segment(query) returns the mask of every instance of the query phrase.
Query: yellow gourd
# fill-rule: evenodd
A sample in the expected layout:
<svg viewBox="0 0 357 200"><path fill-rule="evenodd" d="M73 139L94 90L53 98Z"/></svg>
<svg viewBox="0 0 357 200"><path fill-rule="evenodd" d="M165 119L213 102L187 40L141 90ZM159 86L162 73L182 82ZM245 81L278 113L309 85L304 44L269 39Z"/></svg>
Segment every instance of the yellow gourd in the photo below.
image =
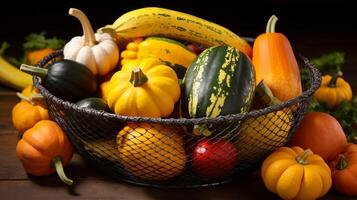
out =
<svg viewBox="0 0 357 200"><path fill-rule="evenodd" d="M279 147L283 146L287 143L288 139L288 135L293 124L293 117L291 112L289 109L285 109L263 115L256 118L251 118L243 122L240 132L236 141L236 145L238 149L250 149L254 146L254 153L247 151L241 152L241 156L247 152L246 160L255 160L260 159L268 153L274 150ZM255 98L258 98L260 103L265 107L275 105L281 103L277 98L273 96L272 92L263 79L257 86L255 92L256 93Z"/></svg>
<svg viewBox="0 0 357 200"><path fill-rule="evenodd" d="M290 148L286 147L282 147L274 152L268 157L265 160L262 165L261 174L263 181L268 190L279 195L282 199L312 200L319 198L325 195L329 190L332 184L330 168L319 155L312 153L309 149L304 151L301 147L294 147Z"/></svg>
<svg viewBox="0 0 357 200"><path fill-rule="evenodd" d="M123 164L128 171L139 178L151 180L165 180L174 177L184 170L187 160L184 148L182 137L178 134L177 127L164 126L157 124L150 124L144 123L136 124L132 123L123 128L117 136L117 141L120 159Z"/></svg>
<svg viewBox="0 0 357 200"><path fill-rule="evenodd" d="M137 53L139 45L143 40L143 38L137 38L130 42L126 45L126 49L120 54L121 65L123 66L128 62L137 59Z"/></svg>
<svg viewBox="0 0 357 200"><path fill-rule="evenodd" d="M329 75L326 75L322 77L322 82L320 88L315 92L314 96L318 102L321 102L326 103L329 108L336 108L336 107L341 101L345 100L350 101L352 98L352 92L351 87L348 82L347 82L339 76L343 74L339 73L336 73L333 77Z"/></svg>
<svg viewBox="0 0 357 200"><path fill-rule="evenodd" d="M153 58L148 58L132 61L123 66L121 71L116 72L112 77L110 81L106 99L111 110L120 115L148 117L167 117L173 112L175 103L177 102L180 96L180 89L177 76L174 70L163 64L160 60Z"/></svg>
<svg viewBox="0 0 357 200"><path fill-rule="evenodd" d="M127 63L129 60L140 59L150 57L158 58L163 61L172 67L182 66L180 67L188 68L193 61L196 57L196 54L190 50L180 42L168 38L162 37L149 37L142 41L136 40L127 45L127 50L123 51L121 55L122 59L122 65Z"/></svg>

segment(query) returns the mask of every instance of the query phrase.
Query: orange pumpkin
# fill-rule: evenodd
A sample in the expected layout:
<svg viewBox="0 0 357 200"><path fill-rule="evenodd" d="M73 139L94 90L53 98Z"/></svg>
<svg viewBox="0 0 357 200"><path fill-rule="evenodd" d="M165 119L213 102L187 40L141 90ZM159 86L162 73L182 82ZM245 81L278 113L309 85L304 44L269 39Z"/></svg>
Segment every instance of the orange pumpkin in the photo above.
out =
<svg viewBox="0 0 357 200"><path fill-rule="evenodd" d="M331 162L329 164L332 172L333 184L334 188L340 193L351 196L357 196L357 145L351 143L346 146L344 150L340 155L340 156L335 159Z"/></svg>
<svg viewBox="0 0 357 200"><path fill-rule="evenodd" d="M338 121L332 116L326 113L318 112L310 112L303 119L301 124L297 130L292 137L290 144L292 146L299 146L305 149L311 149L315 153L321 156L325 161L329 161L333 159L343 150L347 143L346 137L342 128Z"/></svg>
<svg viewBox="0 0 357 200"><path fill-rule="evenodd" d="M32 127L38 122L42 120L46 120L49 119L49 115L47 110L42 103L38 102L34 102L29 98L23 95L19 94L18 95L22 100L22 101L16 104L12 110L12 121L15 128L20 134L24 133L26 130Z"/></svg>
<svg viewBox="0 0 357 200"><path fill-rule="evenodd" d="M267 26L266 33L259 35L256 39L253 46L253 57L252 61L256 72L256 84L260 83L264 79L267 84L277 98L283 102L300 95L302 92L301 79L298 65L291 46L288 39L281 33L275 33L275 26L277 19L274 15L269 19Z"/></svg>
<svg viewBox="0 0 357 200"><path fill-rule="evenodd" d="M64 183L71 185L74 182L66 177L63 170L63 166L67 165L70 161L73 155L73 148L70 143L67 137L60 127L54 122L49 120L48 120L42 120L30 129L25 132L22 138L18 143L16 148L16 152L18 157L21 161L26 172L33 175L40 176L48 175L56 172Z"/></svg>

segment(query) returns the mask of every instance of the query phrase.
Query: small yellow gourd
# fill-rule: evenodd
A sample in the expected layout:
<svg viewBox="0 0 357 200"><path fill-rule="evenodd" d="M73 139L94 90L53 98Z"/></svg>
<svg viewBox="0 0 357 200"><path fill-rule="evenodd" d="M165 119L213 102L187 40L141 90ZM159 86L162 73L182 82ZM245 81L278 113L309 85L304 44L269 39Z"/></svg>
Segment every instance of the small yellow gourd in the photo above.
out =
<svg viewBox="0 0 357 200"><path fill-rule="evenodd" d="M282 147L266 158L262 165L261 174L263 181L268 190L279 195L283 199L310 200L319 198L325 195L329 190L332 184L330 168L319 155L313 154L311 150L304 150L301 148L296 146L291 148L286 147Z"/></svg>
<svg viewBox="0 0 357 200"><path fill-rule="evenodd" d="M116 72L112 77L110 81L106 99L111 110L120 115L148 117L167 117L174 111L174 105L178 100L180 96L180 89L177 76L174 70L164 64L159 60L155 58L147 58L145 59L140 59L130 62L123 66L121 71Z"/></svg>
<svg viewBox="0 0 357 200"><path fill-rule="evenodd" d="M340 72L333 75L335 76L326 75L322 77L322 82L320 88L315 92L314 96L318 102L321 102L326 103L329 108L336 108L341 101L345 100L350 101L352 98L352 92L351 87L348 82L346 82L343 78L339 77L343 74Z"/></svg>

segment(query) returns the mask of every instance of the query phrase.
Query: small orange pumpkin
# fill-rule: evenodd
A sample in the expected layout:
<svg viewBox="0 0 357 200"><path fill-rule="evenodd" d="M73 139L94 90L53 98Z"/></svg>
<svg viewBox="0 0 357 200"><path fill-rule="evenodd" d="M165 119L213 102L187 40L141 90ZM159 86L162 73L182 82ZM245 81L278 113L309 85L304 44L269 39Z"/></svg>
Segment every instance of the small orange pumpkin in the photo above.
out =
<svg viewBox="0 0 357 200"><path fill-rule="evenodd" d="M346 146L344 150L340 155L340 156L335 159L329 163L332 172L333 184L334 188L340 193L351 196L357 196L357 145L351 143Z"/></svg>
<svg viewBox="0 0 357 200"><path fill-rule="evenodd" d="M43 176L51 174L56 171L62 181L67 184L70 185L74 182L67 178L63 170L63 166L67 165L72 158L73 154L73 148L68 139L66 135L62 130L55 122L48 120L42 120L34 126L26 131L21 139L18 143L16 148L16 152L18 157L21 161L26 172L33 175L39 176Z"/></svg>
<svg viewBox="0 0 357 200"><path fill-rule="evenodd" d="M42 103L33 101L29 98L19 93L17 94L22 100L22 101L16 104L12 110L12 121L15 128L20 134L24 133L26 130L32 127L38 122L42 120L46 120L50 118L49 117L48 111Z"/></svg>

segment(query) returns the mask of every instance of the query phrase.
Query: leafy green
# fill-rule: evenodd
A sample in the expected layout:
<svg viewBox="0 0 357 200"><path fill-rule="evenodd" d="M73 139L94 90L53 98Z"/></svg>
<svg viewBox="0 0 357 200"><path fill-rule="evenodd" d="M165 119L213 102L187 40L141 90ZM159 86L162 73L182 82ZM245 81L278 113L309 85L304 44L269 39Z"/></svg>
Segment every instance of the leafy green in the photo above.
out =
<svg viewBox="0 0 357 200"><path fill-rule="evenodd" d="M46 32L43 32L39 33L32 33L25 37L25 43L23 43L23 54L22 56L18 58L7 56L4 55L5 50L11 46L6 42L3 42L0 48L0 56L2 56L9 62L15 66L19 66L24 63L27 63L26 54L31 51L46 48L58 49L62 48L65 44L65 41L56 37L48 38L46 38Z"/></svg>
<svg viewBox="0 0 357 200"><path fill-rule="evenodd" d="M65 43L65 41L56 37L48 38L46 38L46 32L42 32L40 33L32 33L25 38L26 42L23 45L24 50L25 52L38 49L46 48L59 49L63 47Z"/></svg>
<svg viewBox="0 0 357 200"><path fill-rule="evenodd" d="M325 54L318 58L312 59L311 62L319 69L322 74L332 74L334 73L342 70L341 68L342 66L345 62L345 54L341 52L330 52L332 53Z"/></svg>

